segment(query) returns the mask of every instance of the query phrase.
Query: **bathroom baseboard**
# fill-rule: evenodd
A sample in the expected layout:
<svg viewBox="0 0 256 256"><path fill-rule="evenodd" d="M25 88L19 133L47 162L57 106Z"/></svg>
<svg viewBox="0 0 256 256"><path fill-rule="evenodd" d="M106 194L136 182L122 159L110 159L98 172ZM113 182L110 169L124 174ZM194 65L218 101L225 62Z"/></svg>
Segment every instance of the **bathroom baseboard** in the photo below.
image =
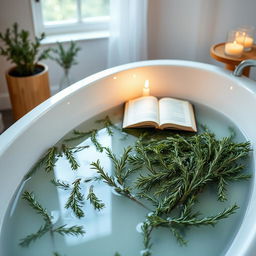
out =
<svg viewBox="0 0 256 256"><path fill-rule="evenodd" d="M9 97L9 94L7 93L1 93L0 96L0 111L3 110L11 109L11 105ZM58 85L56 85L51 87L51 95L53 95L57 93L58 91Z"/></svg>

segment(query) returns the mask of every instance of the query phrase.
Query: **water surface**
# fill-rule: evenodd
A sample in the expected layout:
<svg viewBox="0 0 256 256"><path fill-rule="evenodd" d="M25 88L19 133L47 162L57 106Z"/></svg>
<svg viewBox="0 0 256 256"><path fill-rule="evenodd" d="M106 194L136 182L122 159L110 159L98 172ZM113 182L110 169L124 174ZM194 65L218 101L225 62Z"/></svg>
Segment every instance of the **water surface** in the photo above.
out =
<svg viewBox="0 0 256 256"><path fill-rule="evenodd" d="M80 219L76 218L72 211L64 207L70 192L62 189L58 189L49 181L53 178L62 180L71 183L77 178L88 178L95 175L95 170L91 169L90 165L92 161L100 160L102 166L111 173L111 163L107 156L97 151L89 138L72 141L69 145L78 146L89 145L90 147L75 154L81 167L76 171L72 171L66 158L62 157L57 161L54 173L48 174L39 169L33 176L22 183L14 198L4 225L5 235L5 246L6 256L51 256L54 250L65 256L114 256L115 252L119 252L123 256L139 256L142 249L142 235L136 230L136 226L143 221L148 211L125 198L115 195L109 187L101 182L95 183L95 193L107 206L100 212L94 210L87 201L84 206L85 217ZM186 239L190 242L184 247L179 246L172 234L168 231L160 228L153 232L152 238L153 246L153 256L175 256L179 255L188 256L212 256L223 255L237 232L246 209L251 184L249 180L230 184L228 188L228 201L224 203L216 201L216 191L209 189L201 196L198 208L206 217L217 213L236 202L240 207L237 213L225 220L220 221L214 228L210 227L190 228L186 233ZM20 239L38 230L43 223L41 216L36 214L20 196L26 190L34 193L37 199L52 215L56 224L83 225L86 233L83 237L76 237L55 235L53 240L48 233L26 248L19 246ZM105 128L95 121L109 115L111 120L117 125L121 125L122 111L119 107L98 115L75 128L82 131L88 131L95 128L100 129L98 139L104 146L108 146L119 156L123 148L134 143L135 139L132 135L124 138L124 134L117 130L114 131L114 136L109 136ZM229 119L218 112L196 103L196 110L197 122L207 125L219 138L230 135L229 126L236 130L236 141L246 141L245 137L235 125ZM90 184L85 183L81 185L83 192L87 195ZM72 136L71 130L57 145L61 144L67 138ZM249 160L246 172L252 173L252 164Z"/></svg>

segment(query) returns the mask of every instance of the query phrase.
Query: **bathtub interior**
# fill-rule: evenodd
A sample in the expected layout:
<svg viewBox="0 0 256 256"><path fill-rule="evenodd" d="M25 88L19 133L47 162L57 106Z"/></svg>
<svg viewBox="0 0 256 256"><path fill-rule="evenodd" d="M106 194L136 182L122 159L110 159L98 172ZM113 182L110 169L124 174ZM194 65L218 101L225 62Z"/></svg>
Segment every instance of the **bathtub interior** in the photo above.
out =
<svg viewBox="0 0 256 256"><path fill-rule="evenodd" d="M68 132L82 123L106 110L120 105L127 100L133 98L140 96L145 79L150 80L151 94L159 97L170 96L186 99L194 103L199 103L211 109L219 112L233 122L247 139L254 143L255 139L253 128L253 124L256 118L251 115L250 110L256 107L255 96L253 87L253 83L246 79L235 79L231 77L226 73L207 65L200 65L192 63L171 64L169 65L151 65L140 67L126 69L119 71L114 70L109 73L99 74L88 78L81 81L47 101L30 113L22 120L8 130L3 141L10 144L2 150L0 161L0 170L8 169L6 173L1 172L1 188L2 198L5 198L1 212L1 225L3 222L5 213L11 199L15 191L26 172L46 149L54 144ZM19 132L15 134L15 137L9 138L6 137L19 127ZM250 199L253 192L253 185L249 196L248 194L248 208L250 208ZM4 236L2 228L1 236ZM38 138L36 141L31 138Z"/></svg>

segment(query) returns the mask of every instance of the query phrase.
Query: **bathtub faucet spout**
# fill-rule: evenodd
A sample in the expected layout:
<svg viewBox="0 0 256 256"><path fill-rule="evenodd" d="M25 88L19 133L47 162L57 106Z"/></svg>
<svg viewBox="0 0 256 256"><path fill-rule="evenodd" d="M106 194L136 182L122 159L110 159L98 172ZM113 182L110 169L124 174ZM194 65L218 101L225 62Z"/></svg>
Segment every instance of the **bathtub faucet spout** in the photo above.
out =
<svg viewBox="0 0 256 256"><path fill-rule="evenodd" d="M246 67L256 66L256 60L251 59L247 59L247 60L242 61L235 69L233 73L234 76L238 76L239 78L241 76L243 72Z"/></svg>

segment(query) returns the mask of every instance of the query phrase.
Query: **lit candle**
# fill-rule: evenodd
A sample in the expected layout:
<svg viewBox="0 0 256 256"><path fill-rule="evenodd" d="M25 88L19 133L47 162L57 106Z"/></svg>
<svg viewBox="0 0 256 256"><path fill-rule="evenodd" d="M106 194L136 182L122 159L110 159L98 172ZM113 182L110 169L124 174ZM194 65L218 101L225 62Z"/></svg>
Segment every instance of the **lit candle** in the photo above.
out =
<svg viewBox="0 0 256 256"><path fill-rule="evenodd" d="M149 96L150 95L149 80L145 80L143 91L143 96Z"/></svg>
<svg viewBox="0 0 256 256"><path fill-rule="evenodd" d="M225 53L228 55L239 57L242 55L244 48L244 46L240 44L235 41L233 43L231 42L225 44Z"/></svg>
<svg viewBox="0 0 256 256"><path fill-rule="evenodd" d="M252 37L249 36L243 37L244 36L240 36L236 38L237 43L245 45L244 46L244 48L251 48L253 44L253 40L254 41Z"/></svg>

